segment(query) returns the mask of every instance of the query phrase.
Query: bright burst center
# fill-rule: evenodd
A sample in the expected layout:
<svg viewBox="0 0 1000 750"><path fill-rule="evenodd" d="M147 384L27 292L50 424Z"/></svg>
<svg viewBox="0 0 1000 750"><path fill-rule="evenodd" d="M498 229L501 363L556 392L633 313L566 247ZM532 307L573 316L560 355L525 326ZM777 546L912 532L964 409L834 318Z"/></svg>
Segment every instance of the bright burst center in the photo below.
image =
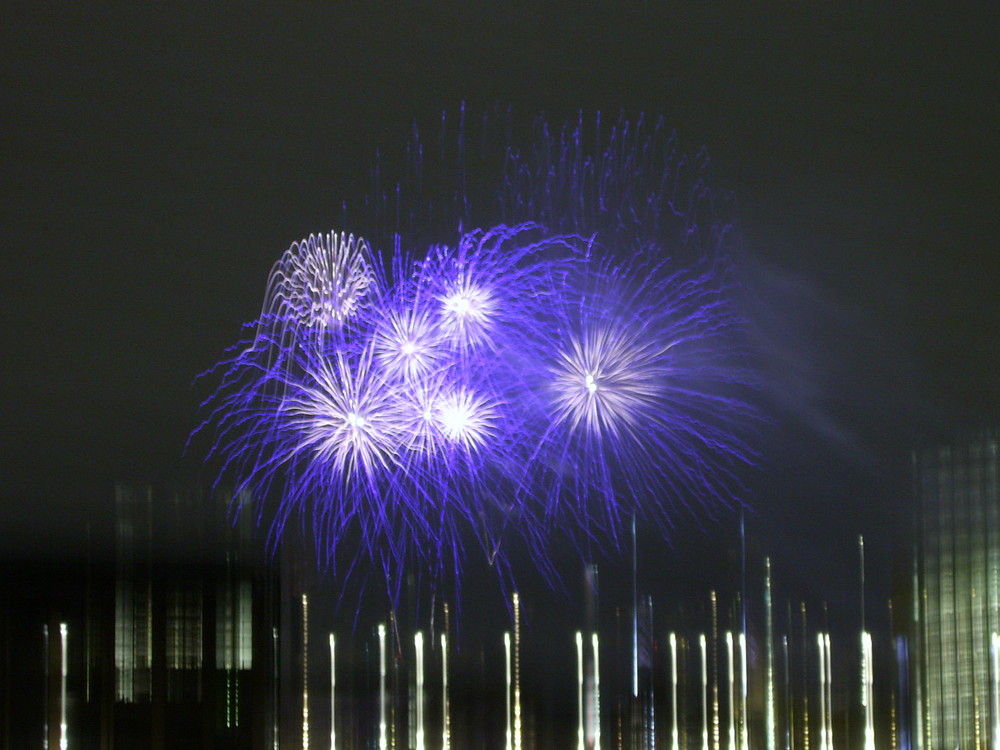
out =
<svg viewBox="0 0 1000 750"><path fill-rule="evenodd" d="M551 381L555 412L554 421L567 423L572 431L582 429L596 436L607 435L619 438L623 430L634 431L646 418L662 387L662 369L651 347L643 345L636 333L625 328L601 327L583 331L579 336L572 337L555 362Z"/></svg>
<svg viewBox="0 0 1000 750"><path fill-rule="evenodd" d="M496 314L496 300L489 289L473 284L457 282L447 295L440 298L442 306L442 330L461 346L478 344L483 341Z"/></svg>
<svg viewBox="0 0 1000 750"><path fill-rule="evenodd" d="M302 324L336 329L357 312L375 288L376 280L369 259L370 249L363 239L332 232L325 235L312 236L294 245L283 257L273 274L276 282L269 293L275 298L268 304L283 306L294 313Z"/></svg>
<svg viewBox="0 0 1000 750"><path fill-rule="evenodd" d="M445 432L449 437L453 439L464 434L469 430L472 423L472 415L469 409L465 405L454 403L449 403L442 407L441 414L441 421Z"/></svg>
<svg viewBox="0 0 1000 750"><path fill-rule="evenodd" d="M462 293L453 296L445 300L445 310L460 317L467 317L474 314L475 308L470 298L466 294Z"/></svg>
<svg viewBox="0 0 1000 750"><path fill-rule="evenodd" d="M482 399L464 388L440 397L437 407L437 417L442 434L450 441L463 444L466 448L473 448L483 443L491 429L493 414L492 408Z"/></svg>
<svg viewBox="0 0 1000 750"><path fill-rule="evenodd" d="M436 350L438 335L427 311L410 308L390 311L380 323L374 338L375 351L379 362L389 377L414 381L426 376L434 367L439 354Z"/></svg>

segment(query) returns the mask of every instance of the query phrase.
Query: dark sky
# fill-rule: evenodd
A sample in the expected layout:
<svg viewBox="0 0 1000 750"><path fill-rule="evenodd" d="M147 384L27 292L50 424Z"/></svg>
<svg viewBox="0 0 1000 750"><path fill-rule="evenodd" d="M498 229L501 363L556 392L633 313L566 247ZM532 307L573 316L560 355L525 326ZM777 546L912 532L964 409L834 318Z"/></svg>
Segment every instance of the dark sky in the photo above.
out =
<svg viewBox="0 0 1000 750"><path fill-rule="evenodd" d="M913 446L997 421L1000 402L1000 262L1000 137L998 5L982 4L696 3L575 3L571 9L508 3L349 5L334 3L276 4L264 10L242 4L102 6L30 2L5 6L1 49L3 218L2 316L2 555L78 549L84 522L106 507L115 478L163 477L196 471L197 459L181 452L198 414L194 376L211 365L257 313L269 267L292 240L337 226L341 202L365 187L376 149L401 149L413 122L434 124L444 109L510 104L526 121L543 111L555 123L581 110L662 115L688 149L708 148L713 184L736 195L749 326L766 385L760 400L773 423L761 429L750 526L789 589L808 590L810 577L834 589L855 575L853 539L865 532L873 564L886 572L909 512L909 455ZM662 563L686 571L692 563L678 551ZM720 527L732 539L732 515Z"/></svg>

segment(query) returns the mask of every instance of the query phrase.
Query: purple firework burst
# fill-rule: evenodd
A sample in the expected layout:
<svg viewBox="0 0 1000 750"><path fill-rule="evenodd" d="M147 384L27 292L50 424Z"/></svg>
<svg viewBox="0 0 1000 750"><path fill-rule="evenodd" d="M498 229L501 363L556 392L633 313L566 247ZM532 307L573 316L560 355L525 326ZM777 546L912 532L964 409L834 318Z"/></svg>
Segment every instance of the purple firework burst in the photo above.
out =
<svg viewBox="0 0 1000 750"><path fill-rule="evenodd" d="M547 342L534 348L545 353L537 371L534 389L540 414L532 479L527 484L546 496L545 508L564 526L568 520L591 529L596 526L618 534L623 515L639 515L670 529L679 508L700 508L712 515L742 495L738 468L750 462L753 455L741 428L756 416L746 397L751 377L738 336L741 323L724 282L713 268L676 268L667 260L651 267L638 264L616 266L594 259L563 297L562 304L550 311L549 324L536 330Z"/></svg>
<svg viewBox="0 0 1000 750"><path fill-rule="evenodd" d="M463 193L442 230L479 225L450 245L433 244L422 258L410 258L400 250L431 231L424 223L408 235L378 225L374 234L392 254L375 254L364 239L333 232L296 242L273 267L253 340L215 370L220 381L204 423L215 435L211 453L221 460L220 479L267 500L274 543L294 517L311 528L322 561L371 561L384 572L391 592L415 563L438 577L459 576L470 536L504 572L503 541L511 534L524 536L540 570L548 568L544 541L555 527L574 540L617 539L626 515L646 518L669 532L681 507L709 516L743 498L740 470L754 458L743 429L757 418L747 391L753 380L742 346L727 253L728 223L706 219L714 208L700 178L705 159L679 157L674 137L658 121L652 128L622 119L605 134L598 117L588 132L583 119L554 132L541 123L530 148L504 147L500 187L485 201ZM381 193L372 200L377 215L388 216ZM395 214L414 223L419 205ZM459 184L465 186L465 159L460 157ZM397 204L407 197L397 184Z"/></svg>
<svg viewBox="0 0 1000 750"><path fill-rule="evenodd" d="M511 368L513 350L525 351L525 331L574 263L579 263L577 239L544 237L534 225L470 232L453 248L435 246L424 260L396 270L397 283L375 278L373 262L363 265L371 279L355 288L380 289L373 305L352 304L349 327L339 318L303 319L307 305L293 305L287 293L291 257L300 258L302 245L276 265L268 289L268 303L253 340L232 359L220 365L222 384L207 406L216 437L213 452L223 460L222 475L242 490L273 497L272 540L277 541L293 516L309 517L322 560L353 544L357 554L379 562L389 578L397 580L416 560L440 571L461 568L468 529L493 556L504 529L528 514L523 468L530 441L520 433L527 421L517 403L526 379Z"/></svg>

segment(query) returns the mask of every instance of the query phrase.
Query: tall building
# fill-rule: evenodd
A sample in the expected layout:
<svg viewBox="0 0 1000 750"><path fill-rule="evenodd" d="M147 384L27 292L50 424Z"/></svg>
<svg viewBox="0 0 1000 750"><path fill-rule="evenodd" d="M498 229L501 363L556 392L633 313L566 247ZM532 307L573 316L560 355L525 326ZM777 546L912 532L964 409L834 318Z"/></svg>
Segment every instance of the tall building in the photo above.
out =
<svg viewBox="0 0 1000 750"><path fill-rule="evenodd" d="M231 497L223 493L208 494L195 487L164 489L143 485L118 484L108 508L106 530L96 534L87 559L5 561L0 567L0 647L0 748L77 748L81 750L131 747L250 748L272 746L279 721L272 695L277 685L272 631L278 623L277 568L253 538L254 514L251 508L233 519Z"/></svg>
<svg viewBox="0 0 1000 750"><path fill-rule="evenodd" d="M918 541L913 573L913 617L909 637L910 676L908 681L912 746L927 750L961 748L973 750L1000 749L1000 712L997 707L997 640L1000 618L1000 433L991 429L961 443L920 451L913 456L915 489L919 502Z"/></svg>

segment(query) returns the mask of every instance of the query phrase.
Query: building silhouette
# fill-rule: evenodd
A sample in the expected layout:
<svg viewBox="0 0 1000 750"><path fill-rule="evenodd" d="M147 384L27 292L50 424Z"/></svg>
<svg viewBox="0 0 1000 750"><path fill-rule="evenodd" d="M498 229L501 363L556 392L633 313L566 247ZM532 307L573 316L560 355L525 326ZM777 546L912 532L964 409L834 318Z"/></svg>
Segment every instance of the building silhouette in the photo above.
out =
<svg viewBox="0 0 1000 750"><path fill-rule="evenodd" d="M278 621L276 574L280 567L254 538L254 516L249 498L203 492L198 487L165 488L123 483L114 486L113 529L96 529L88 560L36 560L4 561L2 593L4 658L0 690L3 712L0 748L95 748L256 748L270 746L275 729L276 653L269 634Z"/></svg>
<svg viewBox="0 0 1000 750"><path fill-rule="evenodd" d="M1000 630L1000 466L1000 434L992 429L955 444L919 451L913 457L915 493L918 500L917 543L912 574L912 616L905 643L898 646L900 658L909 661L909 672L900 678L906 736L913 747L930 750L959 748L978 750L1000 747L1000 717L998 713L997 634Z"/></svg>

